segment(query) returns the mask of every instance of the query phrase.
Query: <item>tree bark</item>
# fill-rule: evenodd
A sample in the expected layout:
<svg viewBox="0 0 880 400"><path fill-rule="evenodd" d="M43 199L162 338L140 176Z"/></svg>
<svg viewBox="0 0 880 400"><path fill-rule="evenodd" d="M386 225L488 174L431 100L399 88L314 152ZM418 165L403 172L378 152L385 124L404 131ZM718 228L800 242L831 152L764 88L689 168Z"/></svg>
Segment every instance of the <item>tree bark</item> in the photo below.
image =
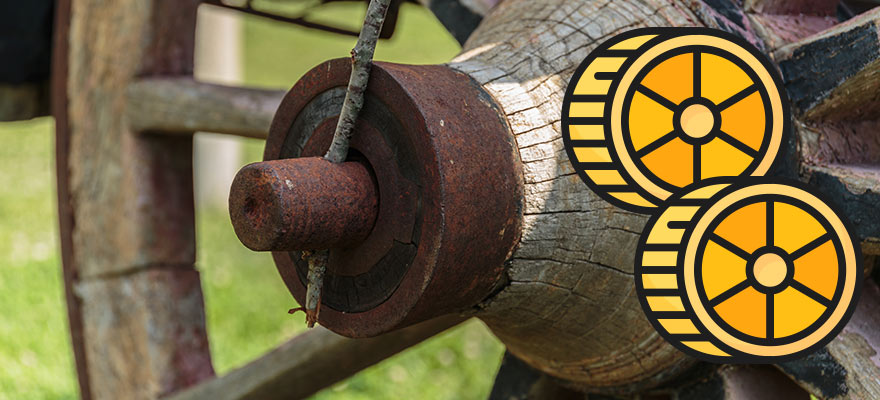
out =
<svg viewBox="0 0 880 400"><path fill-rule="evenodd" d="M267 400L285 400L306 398L368 367L394 355L458 324L467 318L457 315L448 315L369 339L353 339L340 336L322 327L302 333L257 359L227 374L201 383L193 387L170 396L167 400L237 400L244 399Z"/></svg>

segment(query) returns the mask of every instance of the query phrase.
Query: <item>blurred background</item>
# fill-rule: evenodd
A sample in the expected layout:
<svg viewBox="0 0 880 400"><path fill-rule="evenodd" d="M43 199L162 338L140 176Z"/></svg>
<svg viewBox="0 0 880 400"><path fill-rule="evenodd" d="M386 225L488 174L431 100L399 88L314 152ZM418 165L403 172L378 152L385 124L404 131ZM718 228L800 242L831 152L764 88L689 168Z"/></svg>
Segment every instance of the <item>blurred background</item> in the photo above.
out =
<svg viewBox="0 0 880 400"><path fill-rule="evenodd" d="M20 122L0 123L0 399L70 399L78 396L64 300L59 251L54 169L54 128L51 116ZM288 315L287 310L297 305L281 281L269 254L254 253L243 247L234 235L225 204L230 181L241 165L261 159L263 141L196 134L197 267L201 273L212 356L216 372L221 375L259 356L305 329L304 314ZM206 82L289 89L308 69L330 58L347 57L357 38L318 31L204 5L199 11L196 63L196 77ZM471 320L317 394L314 398L371 399L482 399L487 398L504 349L479 320ZM461 50L458 43L426 8L410 3L403 3L392 39L379 41L376 60L416 64L445 63ZM310 10L289 2L265 1L274 11L296 15L308 12L309 19L359 31L367 3L330 3Z"/></svg>

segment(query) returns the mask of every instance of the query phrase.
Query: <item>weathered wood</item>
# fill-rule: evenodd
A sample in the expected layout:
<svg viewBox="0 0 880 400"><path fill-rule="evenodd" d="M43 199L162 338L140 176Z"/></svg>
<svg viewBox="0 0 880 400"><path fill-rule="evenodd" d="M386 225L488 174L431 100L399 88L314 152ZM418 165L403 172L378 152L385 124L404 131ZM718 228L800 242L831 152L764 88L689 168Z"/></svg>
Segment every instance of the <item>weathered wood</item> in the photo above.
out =
<svg viewBox="0 0 880 400"><path fill-rule="evenodd" d="M880 35L880 9L875 9L801 41L787 45L773 53L778 63L793 106L808 120L828 120L861 119L867 116L875 118L880 107Z"/></svg>
<svg viewBox="0 0 880 400"><path fill-rule="evenodd" d="M285 91L226 86L199 82L189 77L155 77L139 79L131 83L127 89L127 103L126 114L131 130L138 132L176 133L189 134L195 131L221 133L263 139L267 136L270 124Z"/></svg>
<svg viewBox="0 0 880 400"><path fill-rule="evenodd" d="M71 316L71 326L81 323L80 342L84 363L78 372L87 379L89 392L83 396L100 399L147 399L185 387L213 375L208 349L200 283L193 266L195 259L191 151L191 136L135 135L125 117L128 104L125 89L136 77L191 75L197 1L143 0L71 0L70 28L60 33L68 48L67 57L58 61L66 70L66 107L59 110L59 142L67 146L59 149L59 176L61 210L70 207L69 222L62 225L62 245L66 246L65 273L78 316Z"/></svg>
<svg viewBox="0 0 880 400"><path fill-rule="evenodd" d="M876 165L850 165L831 164L823 166L805 164L804 169L809 176L809 182L820 188L833 199L835 204L850 220L853 226L854 232L862 241L862 251L867 255L875 255L880 254L880 168Z"/></svg>
<svg viewBox="0 0 880 400"><path fill-rule="evenodd" d="M754 13L779 14L796 14L827 16L832 16L836 14L836 9L841 0L743 0L743 7L747 12Z"/></svg>
<svg viewBox="0 0 880 400"><path fill-rule="evenodd" d="M839 335L823 349L801 360L780 364L779 368L815 396L825 399L871 399L880 398L880 361L878 357L880 351L880 291L872 280L867 280L858 306L850 321Z"/></svg>
<svg viewBox="0 0 880 400"><path fill-rule="evenodd" d="M75 287L76 294L84 300L83 314L85 343L89 361L89 371L94 398L121 399L150 399L168 394L213 376L205 328L205 316L198 272L190 268L147 268L127 275L80 280Z"/></svg>
<svg viewBox="0 0 880 400"><path fill-rule="evenodd" d="M493 9L470 38L462 53L450 65L478 80L503 108L520 151L525 181L524 229L521 242L507 265L508 284L478 306L478 314L517 357L544 373L569 381L572 386L590 392L623 393L640 391L666 381L692 366L694 361L671 347L648 325L635 296L632 279L633 254L647 217L611 207L582 184L572 168L562 145L559 113L563 93L574 69L596 45L620 32L643 26L680 26L707 25L739 34L761 48L768 49L760 26L735 2L711 2L641 1L635 2L507 0ZM784 13L781 3L750 2L753 11ZM871 241L874 217L869 216L857 222L859 234ZM875 199L866 207L846 211L853 220L857 213L880 205ZM789 154L795 175L804 155ZM853 145L853 151L871 158L880 154ZM825 18L827 3L810 12L817 18ZM851 204L871 199L845 197L843 193L838 197ZM830 188L832 183L811 181L822 188ZM862 195L874 196L875 192L867 190Z"/></svg>
<svg viewBox="0 0 880 400"><path fill-rule="evenodd" d="M764 42L766 50L774 50L832 27L838 22L835 16L821 16L802 14L782 14L746 13L752 26Z"/></svg>
<svg viewBox="0 0 880 400"><path fill-rule="evenodd" d="M250 363L223 376L207 381L172 396L168 400L192 400L203 399L222 400L255 399L265 400L305 398L401 351L462 322L466 318L455 315L449 315L369 339L351 339L340 336L322 327L318 327L303 333Z"/></svg>
<svg viewBox="0 0 880 400"><path fill-rule="evenodd" d="M73 256L73 206L71 202L69 160L69 133L67 84L69 45L67 38L71 17L70 0L59 0L56 4L52 54L51 91L50 108L55 121L55 164L59 229L59 240L66 305L73 357L77 373L80 399L92 399L91 390L88 378L82 317L82 300L74 294L74 284L78 275L78 269Z"/></svg>
<svg viewBox="0 0 880 400"><path fill-rule="evenodd" d="M801 173L812 183L822 188L854 224L856 233L863 241L862 248L867 254L877 254L880 240L880 202L880 170L877 166L880 161L880 137L876 133L878 126L877 116L880 111L880 66L880 10L873 10L834 27L778 49L773 54L779 64L783 79L799 120L795 127L799 142Z"/></svg>
<svg viewBox="0 0 880 400"><path fill-rule="evenodd" d="M838 22L836 12L840 0L820 0L816 1L804 0L789 1L781 0L744 0L741 9L738 4L733 5L734 9L742 10L756 31L765 43L767 49L775 49L834 26ZM719 0L732 3L732 0Z"/></svg>
<svg viewBox="0 0 880 400"><path fill-rule="evenodd" d="M478 80L502 107L520 149L525 183L524 229L522 239L507 267L509 283L479 307L479 315L515 356L547 374L575 382L584 390L630 391L662 381L688 367L693 362L656 334L644 315L635 296L632 273L635 244L648 217L615 208L591 192L576 175L563 148L559 112L566 86L575 68L596 45L618 33L641 26L702 25L699 17L681 3L664 1L627 2L506 0L494 8L468 41L466 48L450 65Z"/></svg>
<svg viewBox="0 0 880 400"><path fill-rule="evenodd" d="M595 393L629 394L665 384L696 365L657 334L642 313L633 289L633 253L647 217L616 209L592 193L574 173L562 145L559 116L564 90L574 69L595 46L614 35L636 27L706 25L740 34L762 49L774 49L821 24L800 31L772 25L765 12L789 12L776 2L749 2L752 14L744 13L737 2L664 1L506 0L491 11L450 66L479 81L502 107L519 147L525 183L523 239L506 266L507 283L475 309L518 359L574 388ZM191 268L191 194L185 190L189 167L175 151L187 152L187 136L132 135L129 98L112 89L127 86L135 75L184 74L187 66L159 56L180 43L160 33L131 39L131 32L142 34L151 13L161 15L172 7L162 0L117 5L98 0L75 0L84 5L71 42L90 52L90 43L102 42L100 57L71 57L71 203L76 205L74 243L85 252L73 254L83 281L74 286L84 301L83 312L96 338L114 337L109 331L133 340L98 347L94 338L85 340L90 370L103 374L117 364L128 370L107 382L92 377L91 384L100 397L131 397L164 393L210 374L208 357L186 356L199 362L190 369L167 364L166 350L205 356L207 347L199 344L203 326ZM873 139L863 135L846 136L828 120L852 129L851 117L873 117L875 109L865 108L851 116L837 107L798 121L801 169L809 180L830 193L853 207L848 217L877 207L873 167L860 166L878 163L873 147L842 147L833 139L823 152L824 129L833 129L842 138ZM876 397L875 309L867 313L864 298L859 312L841 336L812 359L780 367L814 393L853 398ZM286 393L285 385L320 380L307 369L276 376L278 360L300 356L322 364L321 373L338 366L342 351L326 358L300 350L315 334L248 367L207 384L201 396L218 397L231 393L241 397ZM730 367L711 371L698 385L675 386L677 398L742 398L757 386L778 393L799 393L776 374L761 367ZM837 85L810 101L807 95L802 111L819 110L839 100ZM868 62L836 84L873 87L875 80L858 78L872 67ZM142 299L162 296L176 276L189 276L188 288L146 305ZM116 306L96 299L120 296L138 312L122 319ZM870 214L856 222L858 234L871 240L878 218ZM172 321L153 338L138 334L153 321ZM119 19L98 30L84 23L85 15L102 22L112 15ZM176 335L183 323L167 315L194 315L194 322L185 322L186 340ZM186 13L152 21L161 26L175 26ZM774 52L778 59L791 60L795 45ZM144 66L131 62L131 50L142 51ZM176 299L187 299L183 308L166 313ZM131 360L132 353L159 363L145 368L143 359ZM156 343L161 356L140 350ZM257 387L241 385L258 373ZM159 204L158 198L171 203L148 211L145 206ZM873 27L864 17L849 24ZM109 325L95 316L114 316ZM802 53L828 52L814 48ZM819 11L810 17L827 18Z"/></svg>

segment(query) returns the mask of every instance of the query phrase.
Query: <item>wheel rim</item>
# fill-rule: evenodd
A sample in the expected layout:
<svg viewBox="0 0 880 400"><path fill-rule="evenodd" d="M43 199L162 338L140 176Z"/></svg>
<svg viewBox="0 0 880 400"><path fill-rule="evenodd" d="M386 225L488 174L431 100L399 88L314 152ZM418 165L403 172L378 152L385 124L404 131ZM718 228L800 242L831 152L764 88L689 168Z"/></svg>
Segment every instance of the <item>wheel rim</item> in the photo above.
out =
<svg viewBox="0 0 880 400"><path fill-rule="evenodd" d="M699 320L723 345L745 353L766 356L786 355L812 348L836 328L851 308L859 273L853 243L842 222L830 208L813 195L799 188L776 184L760 184L739 189L721 198L701 216L688 242L685 254L684 281L690 304ZM718 265L735 266L721 270Z"/></svg>
<svg viewBox="0 0 880 400"><path fill-rule="evenodd" d="M665 199L681 187L706 179L721 176L762 175L768 171L779 150L785 127L785 114L779 86L770 73L766 61L748 49L724 38L706 35L683 35L660 42L638 57L626 71L617 88L611 110L611 135L619 161L640 187L657 198ZM703 108L709 112L690 112L694 107Z"/></svg>
<svg viewBox="0 0 880 400"><path fill-rule="evenodd" d="M624 110L623 130L629 154L633 154L634 162L645 175L659 186L669 191L712 177L741 175L756 167L762 150L770 146L772 117L767 89L759 83L757 74L727 51L701 46L689 46L663 55L650 63L636 78L637 83L629 88Z"/></svg>

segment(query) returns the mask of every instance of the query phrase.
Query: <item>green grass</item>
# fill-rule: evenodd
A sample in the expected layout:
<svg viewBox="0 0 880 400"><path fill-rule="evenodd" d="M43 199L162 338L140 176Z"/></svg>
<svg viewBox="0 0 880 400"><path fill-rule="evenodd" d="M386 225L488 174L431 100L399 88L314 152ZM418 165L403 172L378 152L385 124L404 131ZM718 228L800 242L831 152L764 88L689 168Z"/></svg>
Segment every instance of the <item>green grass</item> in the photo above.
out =
<svg viewBox="0 0 880 400"><path fill-rule="evenodd" d="M72 354L70 349L59 257L55 201L52 144L53 123L49 117L32 121L0 124L0 226L0 399L76 398L76 392Z"/></svg>
<svg viewBox="0 0 880 400"><path fill-rule="evenodd" d="M318 31L295 27L283 23L269 22L253 17L247 17L244 26L244 63L245 83L252 85L279 88L289 88L309 69L329 59L347 57L356 42L356 38L342 35L331 35ZM449 61L460 49L458 44L426 9L412 4L403 4L395 33L391 39L381 41L377 46L375 60L414 64L436 64ZM329 4L310 14L310 19L359 31L365 9L362 5L343 2Z"/></svg>
<svg viewBox="0 0 880 400"><path fill-rule="evenodd" d="M32 121L0 124L0 231L0 399L70 399L78 396L68 332L60 268L53 166L53 126L50 117ZM202 278L212 355L216 370L222 374L257 357L305 329L302 313L291 317L285 311L295 305L267 255L250 252L236 240L225 210L204 208L197 211L198 268ZM477 321L472 321L400 354L322 392L314 398L373 399L481 399L487 396L504 347ZM327 59L347 56L355 38L334 36L249 17L244 23L246 84L267 87L289 87L310 68ZM425 9L405 4L394 40L380 42L376 59L407 63L438 63L450 60L459 47ZM363 13L363 5L335 4L309 17L358 30ZM261 153L262 141L247 140L243 163L257 160Z"/></svg>

